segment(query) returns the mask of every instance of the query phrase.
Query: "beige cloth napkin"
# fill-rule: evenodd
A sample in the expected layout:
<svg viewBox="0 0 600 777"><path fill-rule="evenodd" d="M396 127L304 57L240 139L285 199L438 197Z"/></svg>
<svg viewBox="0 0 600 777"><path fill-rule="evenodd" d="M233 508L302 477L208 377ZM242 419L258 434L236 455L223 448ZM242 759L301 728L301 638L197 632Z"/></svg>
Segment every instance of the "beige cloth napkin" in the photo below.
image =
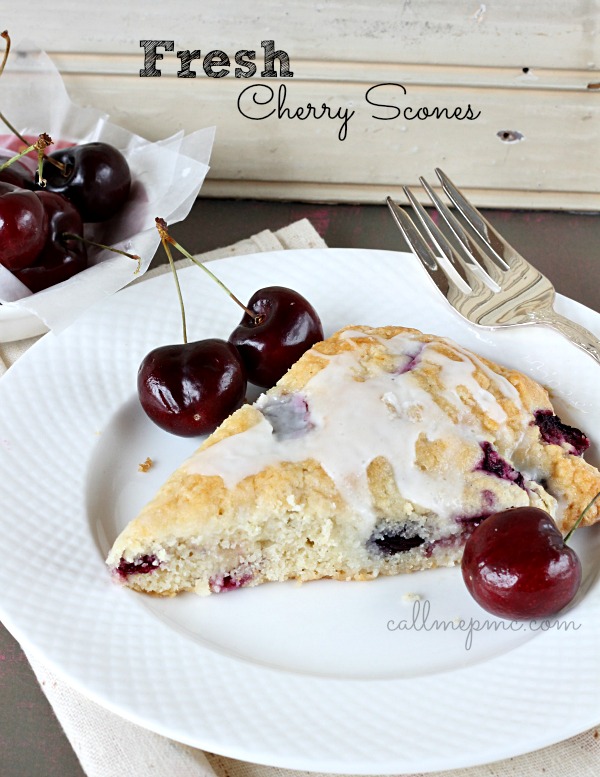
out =
<svg viewBox="0 0 600 777"><path fill-rule="evenodd" d="M150 774L160 777L284 777L303 777L309 773L247 763L199 751L155 734L125 720L88 699L52 673L36 658L30 657L30 662L39 681L88 777L115 777L120 774L129 777L146 777ZM556 777L596 777L600 772L600 730L594 729L566 741L531 754L485 766L434 773L430 777ZM228 256L284 249L325 247L325 243L306 219L275 232L265 231L225 248L200 255L199 259L206 261ZM0 345L0 376L37 338ZM160 267L147 273L138 282L165 271L167 267ZM185 266L189 260L184 260L177 265Z"/></svg>

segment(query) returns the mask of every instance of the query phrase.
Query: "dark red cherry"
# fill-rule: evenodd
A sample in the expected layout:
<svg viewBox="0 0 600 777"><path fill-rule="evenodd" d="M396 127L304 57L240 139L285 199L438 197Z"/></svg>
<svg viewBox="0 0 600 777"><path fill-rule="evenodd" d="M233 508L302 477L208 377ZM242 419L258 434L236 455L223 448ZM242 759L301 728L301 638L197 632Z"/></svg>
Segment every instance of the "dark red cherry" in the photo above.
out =
<svg viewBox="0 0 600 777"><path fill-rule="evenodd" d="M131 183L131 175L127 161L121 152L109 144L101 142L92 142L65 148L54 152L49 156L65 166L64 172L47 161L43 166L43 175L46 180L46 190L62 194L73 202L79 211L84 222L97 222L106 220L118 213L128 199Z"/></svg>
<svg viewBox="0 0 600 777"><path fill-rule="evenodd" d="M303 353L323 338L323 328L318 315L310 303L296 291L283 287L273 286L258 290L249 301L247 307L254 315L244 314L240 323L229 337L229 342L237 348L245 366L248 380L258 386L268 389L275 384L300 357Z"/></svg>
<svg viewBox="0 0 600 777"><path fill-rule="evenodd" d="M60 194L44 191L36 191L36 195L41 202L47 215L49 228L46 243L38 257L33 264L20 270L14 271L14 275L34 293L66 280L87 267L87 252L84 243L74 238L65 237L65 232L83 236L83 223L78 211L72 203Z"/></svg>
<svg viewBox="0 0 600 777"><path fill-rule="evenodd" d="M225 341L218 339L208 339L191 343L161 346L151 351L143 360L138 372L138 395L144 411L156 424L167 431L182 436L196 436L210 433L228 416L242 405L245 398L246 380L241 360L235 348Z"/></svg>
<svg viewBox="0 0 600 777"><path fill-rule="evenodd" d="M540 509L532 507L517 507L490 515L475 529L466 543L462 563L462 574L468 589L477 602L485 609L495 615L515 620L548 617L556 614L572 601L580 586L582 573L581 564L574 550L566 545L560 532L549 514Z"/></svg>
<svg viewBox="0 0 600 777"><path fill-rule="evenodd" d="M0 182L0 263L12 271L20 269L34 262L45 245L48 233L48 220L42 204L34 192L18 188L8 183Z"/></svg>

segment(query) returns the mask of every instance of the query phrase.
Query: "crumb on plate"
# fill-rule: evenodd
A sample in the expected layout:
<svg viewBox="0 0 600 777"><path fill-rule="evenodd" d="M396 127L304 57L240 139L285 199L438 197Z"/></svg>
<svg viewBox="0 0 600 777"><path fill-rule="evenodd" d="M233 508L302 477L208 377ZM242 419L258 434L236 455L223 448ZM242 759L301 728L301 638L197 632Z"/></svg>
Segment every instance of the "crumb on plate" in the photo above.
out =
<svg viewBox="0 0 600 777"><path fill-rule="evenodd" d="M143 472L148 472L149 470L153 465L153 460L149 457L147 457L144 462L140 463L138 466L138 471Z"/></svg>

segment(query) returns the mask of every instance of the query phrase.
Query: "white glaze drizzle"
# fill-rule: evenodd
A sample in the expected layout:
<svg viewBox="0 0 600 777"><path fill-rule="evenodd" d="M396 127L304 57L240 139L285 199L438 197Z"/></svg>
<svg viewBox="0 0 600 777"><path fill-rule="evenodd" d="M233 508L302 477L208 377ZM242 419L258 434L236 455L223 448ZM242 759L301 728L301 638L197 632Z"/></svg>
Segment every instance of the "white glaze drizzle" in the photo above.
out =
<svg viewBox="0 0 600 777"><path fill-rule="evenodd" d="M397 372L378 371L363 382L352 378L359 372L358 351L345 351L325 358L328 363L307 384L301 392L308 404L313 428L302 436L278 438L264 416L251 428L195 453L186 464L187 472L209 476L219 475L228 488L268 467L284 461L296 463L310 459L316 460L333 481L342 497L371 525L374 519L366 474L367 467L376 457L384 457L391 464L400 493L407 499L445 518L460 512L465 482L459 471L454 471L450 480L429 474L415 465L415 446L422 433L430 440L444 439L451 445L465 440L475 445L484 437L477 430L463 424L456 425L418 383L412 370L401 372L417 355L417 362L431 362L439 367L444 387L444 398L457 408L460 418L469 414L456 389L463 385L484 412L500 424L506 420L506 413L493 395L481 387L474 377L475 366L489 375L505 396L520 403L518 392L507 380L489 370L482 362L453 344L451 349L462 358L456 361L437 351L434 343L424 343L409 333L402 333L380 343L397 358ZM363 332L347 330L344 339L365 338ZM254 405L259 409L274 398L264 394Z"/></svg>

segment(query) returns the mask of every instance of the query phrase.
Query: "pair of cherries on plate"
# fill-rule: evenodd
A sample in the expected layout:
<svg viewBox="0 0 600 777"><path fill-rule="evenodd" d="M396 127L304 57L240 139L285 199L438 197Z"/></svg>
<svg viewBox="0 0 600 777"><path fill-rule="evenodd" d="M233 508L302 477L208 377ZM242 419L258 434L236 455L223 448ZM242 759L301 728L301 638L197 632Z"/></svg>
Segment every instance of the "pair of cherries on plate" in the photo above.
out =
<svg viewBox="0 0 600 777"><path fill-rule="evenodd" d="M42 174L45 184L37 184L35 170L22 160L17 160L0 172L0 262L34 293L66 280L87 267L87 253L84 239L84 223L106 221L118 213L128 199L131 185L131 174L125 157L114 146L101 142L92 142L57 150L44 159ZM10 158L9 152L1 152L0 165Z"/></svg>
<svg viewBox="0 0 600 777"><path fill-rule="evenodd" d="M315 308L297 291L282 286L271 286L256 290L246 306L203 264L172 238L164 219L156 218L156 226L174 275L182 313L183 343L158 346L145 356L138 370L137 387L140 403L147 416L162 429L179 436L190 437L208 434L245 402L248 381L261 388L271 388L307 350L323 338L323 327ZM171 252L171 245L210 276L244 311L241 321L226 341L216 337L188 343L183 301Z"/></svg>
<svg viewBox="0 0 600 777"><path fill-rule="evenodd" d="M187 437L209 434L227 417L241 406L245 400L248 381L261 388L271 388L307 349L324 338L320 317L311 304L295 290L279 286L271 286L257 290L250 299L240 322L226 341L216 338L160 346L147 354L140 365L137 382L138 394L142 407L151 420L168 432Z"/></svg>

